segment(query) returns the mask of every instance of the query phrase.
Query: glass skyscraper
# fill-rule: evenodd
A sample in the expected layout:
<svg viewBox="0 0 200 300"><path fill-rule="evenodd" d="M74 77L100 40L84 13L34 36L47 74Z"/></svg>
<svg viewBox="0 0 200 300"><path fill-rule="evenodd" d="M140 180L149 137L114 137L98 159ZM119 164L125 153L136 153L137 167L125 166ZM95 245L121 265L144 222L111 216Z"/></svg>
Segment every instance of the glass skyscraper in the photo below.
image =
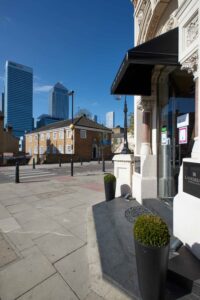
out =
<svg viewBox="0 0 200 300"><path fill-rule="evenodd" d="M52 117L62 119L68 119L69 117L69 97L67 88L64 87L61 83L57 83L51 90L50 92L49 105L49 113Z"/></svg>
<svg viewBox="0 0 200 300"><path fill-rule="evenodd" d="M115 124L115 114L112 110L112 112L107 112L106 115L106 127L110 128L114 128Z"/></svg>
<svg viewBox="0 0 200 300"><path fill-rule="evenodd" d="M5 118L4 121L6 126L11 125L13 128L13 134L18 137L23 136L26 131L32 131L33 102L33 72L32 68L10 61L6 61L5 74L5 83L4 106L4 114Z"/></svg>

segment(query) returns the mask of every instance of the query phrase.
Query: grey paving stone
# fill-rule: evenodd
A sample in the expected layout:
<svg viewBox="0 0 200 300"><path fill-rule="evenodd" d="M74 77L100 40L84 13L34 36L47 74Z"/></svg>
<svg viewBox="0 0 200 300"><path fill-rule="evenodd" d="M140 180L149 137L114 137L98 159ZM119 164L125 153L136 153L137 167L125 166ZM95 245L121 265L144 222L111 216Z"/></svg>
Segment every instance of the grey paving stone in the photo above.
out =
<svg viewBox="0 0 200 300"><path fill-rule="evenodd" d="M50 217L52 217L62 214L67 211L69 211L69 210L63 207L61 207L58 205L55 206L55 203L54 205L46 207L41 208L40 211L44 214Z"/></svg>
<svg viewBox="0 0 200 300"><path fill-rule="evenodd" d="M17 256L15 252L12 248L10 244L5 240L3 238L1 239L0 240L0 267L4 266L9 263L17 259Z"/></svg>
<svg viewBox="0 0 200 300"><path fill-rule="evenodd" d="M44 255L53 263L64 257L73 251L79 248L84 245L84 242L80 239L76 237L70 232L63 228L58 231L60 232L53 232L36 239L35 238L35 242Z"/></svg>
<svg viewBox="0 0 200 300"><path fill-rule="evenodd" d="M77 294L80 299L83 299L88 295L89 291L89 272L86 249L86 245L80 249L74 252L61 260L54 265L55 267L64 279L75 292Z"/></svg>
<svg viewBox="0 0 200 300"><path fill-rule="evenodd" d="M82 214L75 213L75 210L73 213L70 209L70 211L64 212L64 213L53 217L53 219L59 223L61 225L68 229L76 226L86 222L85 216Z"/></svg>
<svg viewBox="0 0 200 300"><path fill-rule="evenodd" d="M103 298L98 295L93 291L91 291L86 297L84 300L104 300L104 298Z"/></svg>
<svg viewBox="0 0 200 300"><path fill-rule="evenodd" d="M8 206L7 205L7 210L12 214L13 214L24 211L28 209L31 209L32 208L31 205L30 205L26 203L19 203L17 204L12 205Z"/></svg>
<svg viewBox="0 0 200 300"><path fill-rule="evenodd" d="M22 225L30 221L38 218L42 218L44 216L38 209L32 208L30 209L26 209L28 210L24 211L14 214L14 216L18 222Z"/></svg>
<svg viewBox="0 0 200 300"><path fill-rule="evenodd" d="M22 296L22 297L18 298L18 300L78 300L78 299L75 295L70 288L58 274L55 274Z"/></svg>
<svg viewBox="0 0 200 300"><path fill-rule="evenodd" d="M12 216L10 215L8 210L1 204L0 205L0 219L8 218Z"/></svg>
<svg viewBox="0 0 200 300"><path fill-rule="evenodd" d="M6 233L20 228L20 226L13 217L8 217L10 218L1 219L0 222L0 230L4 233Z"/></svg>
<svg viewBox="0 0 200 300"><path fill-rule="evenodd" d="M82 224L72 227L69 228L69 231L79 238L86 243L87 241L87 228L86 223L82 223Z"/></svg>
<svg viewBox="0 0 200 300"><path fill-rule="evenodd" d="M19 251L21 251L23 250L34 246L33 241L29 237L27 233L23 232L22 228L8 233L7 234L8 239L12 242Z"/></svg>
<svg viewBox="0 0 200 300"><path fill-rule="evenodd" d="M43 255L37 251L29 251L24 259L16 262L9 265L4 269L0 271L0 297L4 300L12 300L17 298L36 285L50 276L55 273L55 269L53 267Z"/></svg>
<svg viewBox="0 0 200 300"><path fill-rule="evenodd" d="M59 224L50 218L46 216L42 216L35 219L30 220L30 221L23 224L22 227L23 231L30 234L28 235L33 239L34 239L40 236L53 232L58 228L60 227L60 224Z"/></svg>

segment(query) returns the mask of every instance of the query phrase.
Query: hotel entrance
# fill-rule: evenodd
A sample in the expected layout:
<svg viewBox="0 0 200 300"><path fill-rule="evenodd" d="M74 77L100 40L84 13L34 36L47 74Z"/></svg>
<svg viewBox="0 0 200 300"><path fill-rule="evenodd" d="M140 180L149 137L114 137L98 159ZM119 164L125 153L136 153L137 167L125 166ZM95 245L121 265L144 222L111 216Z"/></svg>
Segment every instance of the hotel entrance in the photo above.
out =
<svg viewBox="0 0 200 300"><path fill-rule="evenodd" d="M178 68L169 74L161 77L159 82L158 93L158 130L158 196L163 199L172 199L178 192L178 177L183 157L191 157L192 145L193 147L194 129L195 94L195 87L193 77L186 72L182 71Z"/></svg>

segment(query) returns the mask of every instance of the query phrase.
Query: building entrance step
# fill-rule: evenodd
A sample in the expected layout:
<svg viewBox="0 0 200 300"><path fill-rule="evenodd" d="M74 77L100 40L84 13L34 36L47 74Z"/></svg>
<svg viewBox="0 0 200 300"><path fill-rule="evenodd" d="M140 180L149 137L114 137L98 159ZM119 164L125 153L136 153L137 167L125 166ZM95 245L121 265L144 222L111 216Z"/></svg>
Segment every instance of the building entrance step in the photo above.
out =
<svg viewBox="0 0 200 300"><path fill-rule="evenodd" d="M189 292L194 294L197 298L198 299L200 299L200 262L191 252L187 247L183 246L182 246L174 257L169 260L168 269L168 280L173 282L180 286L185 288Z"/></svg>

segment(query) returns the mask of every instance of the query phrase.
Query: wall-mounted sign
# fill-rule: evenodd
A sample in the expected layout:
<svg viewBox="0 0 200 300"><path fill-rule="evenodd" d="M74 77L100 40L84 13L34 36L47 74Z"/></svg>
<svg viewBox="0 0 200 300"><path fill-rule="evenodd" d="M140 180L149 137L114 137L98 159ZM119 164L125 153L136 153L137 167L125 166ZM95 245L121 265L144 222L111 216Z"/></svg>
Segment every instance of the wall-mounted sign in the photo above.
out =
<svg viewBox="0 0 200 300"><path fill-rule="evenodd" d="M165 131L166 132L161 132L161 145L167 145L168 144L167 139L167 132Z"/></svg>
<svg viewBox="0 0 200 300"><path fill-rule="evenodd" d="M196 197L200 198L200 164L198 163L183 162L183 190L184 192Z"/></svg>
<svg viewBox="0 0 200 300"><path fill-rule="evenodd" d="M179 128L184 127L189 125L189 113L182 115L177 117L177 128Z"/></svg>
<svg viewBox="0 0 200 300"><path fill-rule="evenodd" d="M187 144L188 140L188 135L187 131L188 133L187 127L182 127L180 128L179 129L179 144Z"/></svg>

